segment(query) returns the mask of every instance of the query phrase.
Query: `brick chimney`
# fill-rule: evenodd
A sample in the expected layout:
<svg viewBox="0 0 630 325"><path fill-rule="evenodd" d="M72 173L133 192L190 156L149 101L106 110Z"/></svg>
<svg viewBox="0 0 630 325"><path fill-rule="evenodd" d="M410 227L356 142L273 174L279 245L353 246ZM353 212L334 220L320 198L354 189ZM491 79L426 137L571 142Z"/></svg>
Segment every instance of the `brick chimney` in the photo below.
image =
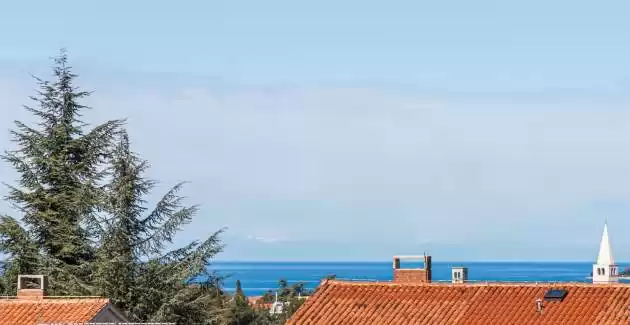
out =
<svg viewBox="0 0 630 325"><path fill-rule="evenodd" d="M422 256L393 256L394 282L401 283L429 283L432 281L431 268L431 256L424 255ZM424 261L424 268L400 268L400 260Z"/></svg>
<svg viewBox="0 0 630 325"><path fill-rule="evenodd" d="M43 275L18 275L17 291L17 295L18 299L29 300L36 300L43 299L47 286L47 278ZM34 288L30 288L29 284L37 281L37 286Z"/></svg>

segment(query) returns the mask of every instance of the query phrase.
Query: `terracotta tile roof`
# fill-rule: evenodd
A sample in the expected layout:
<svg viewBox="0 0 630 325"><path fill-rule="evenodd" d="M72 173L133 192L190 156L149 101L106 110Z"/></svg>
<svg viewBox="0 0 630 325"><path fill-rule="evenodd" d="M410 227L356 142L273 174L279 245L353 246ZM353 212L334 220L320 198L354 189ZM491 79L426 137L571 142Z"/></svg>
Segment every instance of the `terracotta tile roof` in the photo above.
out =
<svg viewBox="0 0 630 325"><path fill-rule="evenodd" d="M41 323L62 322L86 322L91 320L109 303L109 299L102 299L98 298L90 299L83 298L77 299L50 299L32 300L10 299L2 300L0 297L0 325L33 325Z"/></svg>
<svg viewBox="0 0 630 325"><path fill-rule="evenodd" d="M585 324L609 325L630 323L630 285L619 284L609 285L600 285L571 283L549 284L471 284L437 284L365 283L334 281L325 281L312 297L293 315L288 324L314 324L325 325L332 324L357 325L382 324L480 325ZM544 301L544 309L542 315L536 311L536 298L543 298L547 289L558 288L568 289L568 293L563 301Z"/></svg>
<svg viewBox="0 0 630 325"><path fill-rule="evenodd" d="M252 305L254 305L262 301L262 296L249 296L251 297L247 297L248 303Z"/></svg>
<svg viewBox="0 0 630 325"><path fill-rule="evenodd" d="M248 302L252 307L262 309L270 309L273 305L273 303L269 302L265 302L262 297L263 296L256 296L252 297L248 297Z"/></svg>

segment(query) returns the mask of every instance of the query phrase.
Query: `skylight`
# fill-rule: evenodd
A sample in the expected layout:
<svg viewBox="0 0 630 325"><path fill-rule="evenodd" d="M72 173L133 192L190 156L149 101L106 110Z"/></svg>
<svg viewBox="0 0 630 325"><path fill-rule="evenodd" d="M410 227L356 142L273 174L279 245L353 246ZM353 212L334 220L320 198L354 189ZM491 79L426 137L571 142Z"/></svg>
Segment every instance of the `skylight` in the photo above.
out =
<svg viewBox="0 0 630 325"><path fill-rule="evenodd" d="M544 300L549 301L562 301L568 293L568 290L562 289L550 289L545 293Z"/></svg>

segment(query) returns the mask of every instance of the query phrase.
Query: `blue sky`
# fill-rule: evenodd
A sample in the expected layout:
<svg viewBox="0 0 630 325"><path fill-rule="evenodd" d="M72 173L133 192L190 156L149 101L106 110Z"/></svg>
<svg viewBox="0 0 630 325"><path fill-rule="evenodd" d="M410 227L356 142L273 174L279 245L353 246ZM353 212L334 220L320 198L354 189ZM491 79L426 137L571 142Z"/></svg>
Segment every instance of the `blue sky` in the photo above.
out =
<svg viewBox="0 0 630 325"><path fill-rule="evenodd" d="M627 1L325 1L69 1L59 2L23 0L0 4L0 129L8 130L12 120L30 118L20 109L35 86L28 74L48 76L49 57L65 46L85 88L96 90L89 102L95 109L85 117L94 122L126 116L136 149L152 162L151 177L161 180L164 187L179 180L192 181L186 193L192 203L202 203L202 214L176 239L179 244L227 225L226 248L220 259L295 260L387 260L394 254L432 253L436 260L500 260L594 259L604 218L608 218L616 259L630 260L630 217L630 44L626 41L630 28L626 15L630 7ZM7 166L0 165L2 180L16 177ZM7 132L0 138L3 147L11 147ZM15 214L5 203L0 203L0 212Z"/></svg>

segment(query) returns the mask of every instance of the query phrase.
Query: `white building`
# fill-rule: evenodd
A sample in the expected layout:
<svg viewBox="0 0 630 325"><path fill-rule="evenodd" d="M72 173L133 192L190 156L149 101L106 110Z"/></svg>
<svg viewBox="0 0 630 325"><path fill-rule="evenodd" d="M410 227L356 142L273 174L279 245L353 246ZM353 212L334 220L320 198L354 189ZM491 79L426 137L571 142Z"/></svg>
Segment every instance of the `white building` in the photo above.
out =
<svg viewBox="0 0 630 325"><path fill-rule="evenodd" d="M599 253L596 264L593 264L593 276L592 274L593 283L611 283L618 282L618 266L615 264L610 244L609 236L606 222L604 226L602 237L601 239Z"/></svg>

